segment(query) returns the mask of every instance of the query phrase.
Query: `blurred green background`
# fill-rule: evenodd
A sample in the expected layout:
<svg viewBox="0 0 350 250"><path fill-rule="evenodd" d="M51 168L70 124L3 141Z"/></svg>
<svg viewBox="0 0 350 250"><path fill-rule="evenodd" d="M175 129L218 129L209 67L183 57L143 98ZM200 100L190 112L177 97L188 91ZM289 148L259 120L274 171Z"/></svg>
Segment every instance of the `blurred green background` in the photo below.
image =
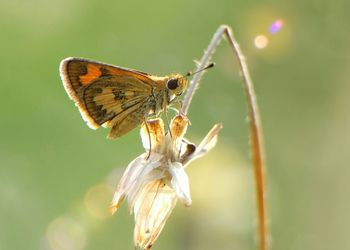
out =
<svg viewBox="0 0 350 250"><path fill-rule="evenodd" d="M106 140L107 129L94 131L88 128L81 118L77 109L64 91L59 75L58 67L61 60L70 56L84 57L161 75L176 72L184 73L195 68L194 60L199 59L218 26L224 23L231 26L247 58L255 85L262 116L266 144L269 220L271 231L272 249L299 250L350 249L349 151L350 143L349 95L350 55L349 14L350 2L344 0L334 1L275 1L112 1L80 0L74 1L15 0L0 2L1 55L0 60L1 90L0 151L0 249L9 250L132 249L133 217L128 215L126 203L114 217L108 217L104 211L112 196L110 187L115 187L125 166L143 151L137 129L116 141ZM254 185L249 153L245 103L236 62L226 42L222 42L213 59L217 66L205 75L191 106L189 117L193 121L186 137L197 144L214 123L223 121L224 127L217 147L204 158L193 163L188 169L194 206L188 209L178 204L153 249L256 249ZM278 19L283 26L272 35L269 29ZM256 43L257 36L263 37L266 44Z"/></svg>

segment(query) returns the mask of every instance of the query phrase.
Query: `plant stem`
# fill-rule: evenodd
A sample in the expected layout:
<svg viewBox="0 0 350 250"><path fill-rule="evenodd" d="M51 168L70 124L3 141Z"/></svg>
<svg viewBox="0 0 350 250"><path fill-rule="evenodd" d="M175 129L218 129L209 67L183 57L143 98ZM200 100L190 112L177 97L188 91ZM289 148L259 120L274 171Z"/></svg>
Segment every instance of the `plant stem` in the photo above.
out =
<svg viewBox="0 0 350 250"><path fill-rule="evenodd" d="M268 232L266 220L266 210L265 193L266 193L264 156L263 143L263 137L259 112L252 80L251 80L245 58L242 53L238 44L234 38L231 28L226 25L221 25L215 33L197 68L200 69L204 67L209 61L215 51L215 50L224 35L227 39L238 61L243 83L243 89L245 93L247 102L248 113L250 133L250 143L255 180L258 224L259 250L268 250ZM180 112L185 115L187 114L190 103L197 88L204 71L194 75L183 101L183 105Z"/></svg>

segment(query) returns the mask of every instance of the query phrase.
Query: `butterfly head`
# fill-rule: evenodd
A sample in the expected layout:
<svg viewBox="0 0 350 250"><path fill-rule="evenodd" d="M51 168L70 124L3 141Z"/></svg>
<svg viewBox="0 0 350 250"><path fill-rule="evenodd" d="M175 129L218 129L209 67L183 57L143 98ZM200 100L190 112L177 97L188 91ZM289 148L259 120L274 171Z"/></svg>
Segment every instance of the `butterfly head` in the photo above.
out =
<svg viewBox="0 0 350 250"><path fill-rule="evenodd" d="M187 89L188 85L188 77L193 76L193 75L201 72L213 67L215 63L211 63L205 67L200 69L193 73L192 72L188 72L186 75L174 74L168 76L168 79L166 83L166 87L168 90L169 96L179 96Z"/></svg>
<svg viewBox="0 0 350 250"><path fill-rule="evenodd" d="M172 74L174 75L170 75L169 78L166 83L166 87L170 93L176 96L180 96L186 89L188 85L188 79L178 74Z"/></svg>

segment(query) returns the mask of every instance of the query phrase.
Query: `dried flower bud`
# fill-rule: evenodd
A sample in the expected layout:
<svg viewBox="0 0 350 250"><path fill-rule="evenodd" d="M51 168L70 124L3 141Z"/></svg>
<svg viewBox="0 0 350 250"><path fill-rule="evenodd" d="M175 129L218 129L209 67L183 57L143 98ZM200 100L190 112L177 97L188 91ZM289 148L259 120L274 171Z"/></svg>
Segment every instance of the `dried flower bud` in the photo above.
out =
<svg viewBox="0 0 350 250"><path fill-rule="evenodd" d="M126 196L128 198L129 208L130 212L134 212L135 219L134 240L134 244L144 249L150 249L159 235L172 211L175 206L178 199L186 206L190 206L192 202L190 194L190 190L188 177L184 169L186 165L192 160L202 156L215 146L218 133L222 126L216 124L200 144L198 148L192 143L183 138L188 126L189 121L185 116L177 115L172 120L170 126L170 133L165 134L164 125L161 119L148 120L146 124L142 124L141 133L142 142L146 152L138 157L129 164L121 179L114 196L111 207L111 212L115 213Z"/></svg>

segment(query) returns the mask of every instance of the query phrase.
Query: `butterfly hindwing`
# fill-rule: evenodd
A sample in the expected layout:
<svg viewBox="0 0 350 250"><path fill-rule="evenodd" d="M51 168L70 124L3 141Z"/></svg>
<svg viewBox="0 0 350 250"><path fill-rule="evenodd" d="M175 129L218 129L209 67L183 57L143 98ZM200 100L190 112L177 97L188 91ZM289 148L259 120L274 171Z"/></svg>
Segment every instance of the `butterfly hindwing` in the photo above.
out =
<svg viewBox="0 0 350 250"><path fill-rule="evenodd" d="M151 88L147 85L142 84L139 80L131 77L108 76L106 77L102 77L97 80L88 86L83 90L83 94L81 98L84 102L84 105L91 117L100 125L110 121L117 116L120 116L132 107L140 103L143 103L151 94Z"/></svg>
<svg viewBox="0 0 350 250"><path fill-rule="evenodd" d="M143 122L145 118L143 117L144 109L148 107L143 103L138 103L127 110L121 115L115 117L112 121L112 128L109 133L108 136L109 139L115 139L120 137L125 134L126 134L133 129Z"/></svg>

